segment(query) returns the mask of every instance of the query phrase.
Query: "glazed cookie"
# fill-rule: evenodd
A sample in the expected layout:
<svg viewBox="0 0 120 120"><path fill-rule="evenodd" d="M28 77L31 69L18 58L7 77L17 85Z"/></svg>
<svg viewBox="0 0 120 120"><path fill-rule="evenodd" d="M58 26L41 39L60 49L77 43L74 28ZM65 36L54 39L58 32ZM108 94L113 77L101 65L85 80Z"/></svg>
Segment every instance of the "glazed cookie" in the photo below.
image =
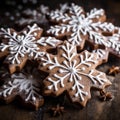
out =
<svg viewBox="0 0 120 120"><path fill-rule="evenodd" d="M21 14L20 19L16 21L16 25L20 26L18 27L23 27L27 25L32 25L30 24L36 23L40 26L43 27L47 27L48 26L48 22L45 15L48 13L49 9L49 8L43 5L42 5L37 8L39 9L29 9L31 8L24 10Z"/></svg>
<svg viewBox="0 0 120 120"><path fill-rule="evenodd" d="M71 4L71 6L69 10L69 12L65 13L59 12L61 13L56 12L56 11L49 15L51 21L56 23L57 21L58 25L52 26L50 28L47 32L49 34L56 36L57 38L61 38L65 36L69 37L68 38L68 40L71 44L79 46L79 49L82 49L84 46L85 40L86 40L92 44L93 46L98 45L97 47L102 45L106 46L107 44L106 36L105 38L101 33L102 32L109 32L114 33L115 28L113 24L111 23L106 22L105 23L106 19L105 13L103 9L92 9L89 13L85 13L85 12L82 7L79 6L74 4Z"/></svg>
<svg viewBox="0 0 120 120"><path fill-rule="evenodd" d="M10 103L11 102L17 98L19 99L22 104L23 102L23 105L28 107L29 108L33 108L37 110L42 104L43 106L44 101L43 97L41 95L41 85L40 74L37 74L38 73L38 70L34 69L33 68L32 73L28 73L24 71L24 72L19 73L15 73L11 75L7 76L5 76L3 77L5 82L4 83L0 88L0 100L2 100L6 103ZM37 75L37 76L36 78L36 73Z"/></svg>
<svg viewBox="0 0 120 120"><path fill-rule="evenodd" d="M39 69L49 73L48 77L44 80L45 89L44 90L44 94L46 95L50 95L57 96L61 94L62 94L65 90L67 94L72 102L78 103L82 105L83 106L85 106L89 98L90 99L91 98L90 89L92 88L96 88L99 90L103 89L107 86L112 84L111 83L106 77L105 73L99 71L95 69L99 64L100 61L101 63L101 59L99 62L98 56L97 54L88 52L86 50L78 54L77 53L76 46L69 44L71 43L65 42L64 44L58 47L58 53L57 55L45 54L41 59L41 64L39 68Z"/></svg>
<svg viewBox="0 0 120 120"><path fill-rule="evenodd" d="M42 32L43 30L35 24L32 26L27 26L27 28L20 32L16 32L15 30L9 28L7 29L1 29L0 34L2 37L2 43L0 44L0 48L1 52L0 53L0 57L7 56L5 61L9 66L10 73L14 73L17 70L21 70L25 64L28 59L36 59L40 57L44 54L45 54L46 50L51 48L55 48L57 45L61 43L61 41L56 39L52 37L41 37Z"/></svg>

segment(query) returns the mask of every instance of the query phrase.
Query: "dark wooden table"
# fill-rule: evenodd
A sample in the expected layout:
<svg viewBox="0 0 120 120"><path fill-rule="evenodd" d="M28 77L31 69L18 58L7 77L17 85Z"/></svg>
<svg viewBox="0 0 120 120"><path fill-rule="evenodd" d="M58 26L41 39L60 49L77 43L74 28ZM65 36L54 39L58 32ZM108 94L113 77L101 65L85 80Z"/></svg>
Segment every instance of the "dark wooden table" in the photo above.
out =
<svg viewBox="0 0 120 120"><path fill-rule="evenodd" d="M115 75L117 76L111 76L109 75L108 77L111 81L113 84L108 89L108 91L112 92L113 96L114 94L114 99L111 101L101 101L99 98L99 92L92 91L92 99L88 102L86 107L85 108L81 108L73 106L66 98L62 96L57 98L46 98L45 103L46 104L37 111L33 111L26 109L25 109L18 104L20 103L14 102L13 103L8 105L0 104L0 120L120 120L120 74ZM88 3L81 0L82 1L82 5L85 5L85 7L90 7L88 8L97 7L103 7L106 9L108 17L114 20L116 25L120 25L120 3L118 0L114 1L115 0L108 1L92 0L88 1ZM58 104L58 103L62 104L64 106L65 110L65 112L61 115L53 118L47 110L50 106L53 106ZM117 59L109 58L109 62L99 67L98 69L107 73L108 69L113 65L117 65L120 66L120 59ZM76 3L80 4L79 0L75 0ZM43 0L42 1L42 2L47 4L48 1L47 0L43 2ZM57 0L55 0L54 4L57 3L58 3Z"/></svg>

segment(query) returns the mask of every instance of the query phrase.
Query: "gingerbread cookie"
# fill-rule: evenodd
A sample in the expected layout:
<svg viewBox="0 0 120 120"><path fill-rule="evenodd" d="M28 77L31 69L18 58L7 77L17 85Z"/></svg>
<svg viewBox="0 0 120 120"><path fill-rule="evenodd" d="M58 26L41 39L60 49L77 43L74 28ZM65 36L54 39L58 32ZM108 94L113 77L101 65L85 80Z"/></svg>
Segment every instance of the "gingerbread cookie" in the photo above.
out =
<svg viewBox="0 0 120 120"><path fill-rule="evenodd" d="M2 100L6 103L10 103L11 102L17 98L23 103L23 105L28 107L29 108L33 108L37 110L42 104L43 106L44 101L43 97L41 95L41 85L42 85L40 81L41 81L40 76L41 76L39 72L34 68L33 70L32 68L32 72L26 72L25 70L19 73L15 73L11 75L7 76L1 76L3 77L5 82L4 83L0 88L0 100ZM31 69L27 68L28 69L30 70Z"/></svg>
<svg viewBox="0 0 120 120"><path fill-rule="evenodd" d="M105 13L103 9L92 9L89 13L85 13L85 12L82 7L79 6L74 4L71 4L71 6L69 10L69 12L65 13L59 12L61 13L55 12L54 12L49 16L51 21L56 23L57 21L58 25L52 26L50 28L47 32L49 34L51 34L59 38L66 36L68 37L68 40L71 44L79 46L79 49L81 49L84 47L85 39L94 45L107 45L107 42L106 37L105 37L100 33L103 32L111 32L113 33L115 29L114 25L111 23L106 22L105 23L106 19Z"/></svg>
<svg viewBox="0 0 120 120"><path fill-rule="evenodd" d="M90 89L92 88L96 88L99 90L103 89L107 86L112 84L111 83L106 77L105 73L99 71L95 69L99 64L99 62L98 55L94 53L91 53L87 51L84 51L78 54L77 53L76 46L69 44L71 43L65 42L64 44L58 47L58 54L56 55L46 54L42 57L41 58L41 64L39 68L39 69L49 73L48 77L44 80L45 89L44 90L44 94L46 95L50 95L57 96L61 94L65 91L67 92L67 94L72 102L78 103L82 105L83 106L85 106L89 98L90 99L91 98Z"/></svg>
<svg viewBox="0 0 120 120"><path fill-rule="evenodd" d="M44 27L44 28L48 26L48 22L45 15L47 14L49 10L48 7L47 7L43 5L42 5L37 8L39 9L30 9L30 8L25 10L22 12L20 17L19 20L16 21L16 25L18 25L20 27L25 27L26 25L30 25L34 23L38 24L39 26Z"/></svg>
<svg viewBox="0 0 120 120"><path fill-rule="evenodd" d="M1 29L0 34L2 37L2 43L0 44L0 48L1 52L0 53L0 57L7 56L5 61L9 66L10 73L14 73L17 70L21 70L25 64L28 59L36 59L43 55L47 49L54 48L59 44L61 43L61 41L56 39L52 37L41 37L41 35L43 30L35 24L32 26L27 26L27 28L20 32L16 32L15 30L9 28L7 29Z"/></svg>

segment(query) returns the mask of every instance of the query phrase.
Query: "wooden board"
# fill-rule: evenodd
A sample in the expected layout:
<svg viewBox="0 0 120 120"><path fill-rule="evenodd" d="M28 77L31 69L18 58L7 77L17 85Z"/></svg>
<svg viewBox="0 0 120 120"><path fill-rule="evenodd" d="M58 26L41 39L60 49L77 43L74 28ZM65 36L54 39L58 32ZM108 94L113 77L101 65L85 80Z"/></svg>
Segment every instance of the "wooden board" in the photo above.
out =
<svg viewBox="0 0 120 120"><path fill-rule="evenodd" d="M111 81L113 83L112 85L108 90L114 95L114 99L111 101L100 101L99 96L99 92L92 92L92 99L88 102L86 107L82 109L83 108L76 107L71 104L64 95L61 96L57 98L51 98L47 97L45 101L45 105L42 107L37 111L33 111L25 109L15 102L11 104L8 105L0 104L0 120L120 120L120 74L119 74L114 77L115 76L108 76L108 77ZM96 2L92 3L94 1L92 0L89 1L90 8L95 7L93 6L98 6L102 7L102 5L106 8L108 16L109 15L113 20L113 16L115 20L117 25L120 25L120 2L115 2L112 0L109 2L105 1L107 2L100 3L102 2L100 0L96 0ZM52 117L48 111L47 111L50 106L53 106L59 104L64 105L65 111L62 115L56 117ZM109 60L108 64L105 64L100 67L99 66L99 70L106 72L107 72L109 68L113 65L119 65L120 67L120 60L109 59ZM79 0L74 1L79 4ZM47 6L47 0L45 2ZM54 4L59 2L56 1ZM83 3L84 4L87 2Z"/></svg>
<svg viewBox="0 0 120 120"><path fill-rule="evenodd" d="M88 102L86 107L84 108L80 108L72 105L63 95L57 98L46 98L45 105L37 111L32 111L22 108L18 103L14 103L7 105L0 105L0 120L119 120L120 116L120 78L120 74L119 74L114 77L115 76L108 76L108 77L111 81L113 83L111 87L109 87L108 91L112 92L113 96L114 94L114 99L111 101L101 101L99 98L99 92L92 92L92 99ZM54 106L58 104L60 104L64 106L65 108L65 112L61 115L56 117L52 117L50 113L47 111L50 106ZM99 70L107 72L107 71L113 63L108 63L110 64L105 64L100 67L99 66ZM117 61L117 65L118 64L120 65L120 61L119 63Z"/></svg>

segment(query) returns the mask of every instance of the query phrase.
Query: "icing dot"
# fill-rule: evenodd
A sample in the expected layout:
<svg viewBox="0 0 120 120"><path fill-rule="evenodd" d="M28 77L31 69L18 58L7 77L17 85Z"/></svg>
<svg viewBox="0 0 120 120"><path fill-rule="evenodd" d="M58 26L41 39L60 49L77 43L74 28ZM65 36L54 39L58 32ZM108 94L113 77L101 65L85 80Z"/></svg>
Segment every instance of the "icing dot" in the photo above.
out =
<svg viewBox="0 0 120 120"><path fill-rule="evenodd" d="M88 92L85 92L85 95L88 95Z"/></svg>
<svg viewBox="0 0 120 120"><path fill-rule="evenodd" d="M49 66L48 69L50 70L54 67L51 66Z"/></svg>
<svg viewBox="0 0 120 120"><path fill-rule="evenodd" d="M3 88L6 88L8 86L4 85Z"/></svg>
<svg viewBox="0 0 120 120"><path fill-rule="evenodd" d="M37 36L37 33L35 31L34 36Z"/></svg>
<svg viewBox="0 0 120 120"><path fill-rule="evenodd" d="M63 73L63 70L61 69L60 68L58 72L60 73Z"/></svg>
<svg viewBox="0 0 120 120"><path fill-rule="evenodd" d="M85 69L85 67L82 67L81 70L84 71Z"/></svg>
<svg viewBox="0 0 120 120"><path fill-rule="evenodd" d="M34 101L37 99L33 96L32 99Z"/></svg>
<svg viewBox="0 0 120 120"><path fill-rule="evenodd" d="M78 94L76 92L75 97L78 97Z"/></svg>
<svg viewBox="0 0 120 120"><path fill-rule="evenodd" d="M52 90L52 86L51 86L46 87L50 90L51 88Z"/></svg>

